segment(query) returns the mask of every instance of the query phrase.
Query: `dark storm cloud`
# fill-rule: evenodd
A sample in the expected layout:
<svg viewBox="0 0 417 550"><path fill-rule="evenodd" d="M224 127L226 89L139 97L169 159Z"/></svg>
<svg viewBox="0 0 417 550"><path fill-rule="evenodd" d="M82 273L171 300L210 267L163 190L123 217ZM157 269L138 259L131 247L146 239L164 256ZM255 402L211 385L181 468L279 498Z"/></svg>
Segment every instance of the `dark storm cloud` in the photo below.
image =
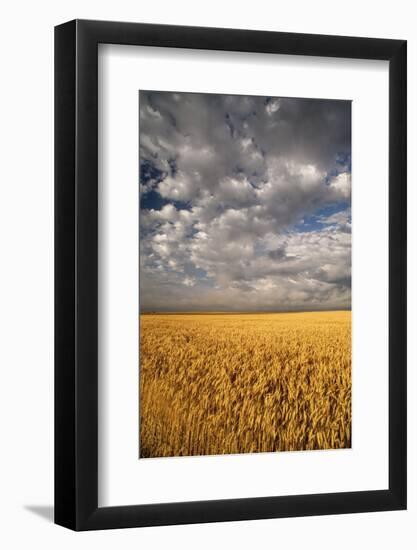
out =
<svg viewBox="0 0 417 550"><path fill-rule="evenodd" d="M350 151L351 131L349 102L339 101L155 92L140 92L141 229L141 301L144 309L318 309L350 306L350 208ZM313 220L313 230L307 230L307 220Z"/></svg>

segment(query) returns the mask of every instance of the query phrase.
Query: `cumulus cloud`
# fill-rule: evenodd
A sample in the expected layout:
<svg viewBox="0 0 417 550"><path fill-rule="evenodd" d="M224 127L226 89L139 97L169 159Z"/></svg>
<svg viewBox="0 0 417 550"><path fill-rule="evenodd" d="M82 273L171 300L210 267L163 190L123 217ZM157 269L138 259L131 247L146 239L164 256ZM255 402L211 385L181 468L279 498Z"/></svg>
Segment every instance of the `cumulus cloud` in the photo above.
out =
<svg viewBox="0 0 417 550"><path fill-rule="evenodd" d="M350 164L350 143L351 137L350 102L341 101L157 92L140 92L140 185L141 193L140 232L140 294L142 310L286 310L350 308L351 221L350 206L351 183Z"/></svg>

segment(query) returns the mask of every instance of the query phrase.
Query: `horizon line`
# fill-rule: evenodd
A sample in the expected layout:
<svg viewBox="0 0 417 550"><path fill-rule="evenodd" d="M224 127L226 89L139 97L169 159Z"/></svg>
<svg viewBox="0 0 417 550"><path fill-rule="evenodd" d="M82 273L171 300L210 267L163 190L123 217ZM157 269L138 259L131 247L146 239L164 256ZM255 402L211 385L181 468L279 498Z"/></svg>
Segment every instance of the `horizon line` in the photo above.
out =
<svg viewBox="0 0 417 550"><path fill-rule="evenodd" d="M346 311L352 311L351 307L349 308L337 308L321 309L279 310L156 310L148 309L140 311L140 315L145 314L268 314L291 313L316 313Z"/></svg>

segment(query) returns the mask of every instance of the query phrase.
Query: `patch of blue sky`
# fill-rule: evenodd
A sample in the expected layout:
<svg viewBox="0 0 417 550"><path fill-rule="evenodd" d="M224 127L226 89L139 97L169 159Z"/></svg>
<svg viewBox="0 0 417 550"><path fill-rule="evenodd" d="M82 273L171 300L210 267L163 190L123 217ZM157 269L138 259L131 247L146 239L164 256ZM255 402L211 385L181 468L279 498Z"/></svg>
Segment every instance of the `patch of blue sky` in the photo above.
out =
<svg viewBox="0 0 417 550"><path fill-rule="evenodd" d="M302 233L318 231L329 225L324 221L332 215L347 210L350 206L350 201L339 201L321 208L311 214L304 216L303 220L291 226L290 230Z"/></svg>
<svg viewBox="0 0 417 550"><path fill-rule="evenodd" d="M347 152L338 152L335 159L335 165L327 174L325 181L326 185L329 185L331 181L341 173L351 173L352 166L351 163L351 154Z"/></svg>
<svg viewBox="0 0 417 550"><path fill-rule="evenodd" d="M343 172L344 171L351 172L351 153L349 152L339 152L336 156L336 164L339 166L344 168Z"/></svg>
<svg viewBox="0 0 417 550"><path fill-rule="evenodd" d="M163 180L166 176L165 172L157 168L151 161L147 160L141 160L139 170L140 183L144 185L151 183L152 184L156 184Z"/></svg>
<svg viewBox="0 0 417 550"><path fill-rule="evenodd" d="M200 268L195 267L192 263L188 263L185 270L186 275L198 280L199 284L203 284L208 287L214 287L214 282L208 275L206 271Z"/></svg>
<svg viewBox="0 0 417 550"><path fill-rule="evenodd" d="M145 187L140 194L140 209L151 210L160 210L167 204L173 204L177 210L185 209L187 210L191 210L191 205L187 202L163 198L157 190L158 184L166 178L168 174L165 172L159 169L151 162L147 160L140 163L140 183ZM175 177L177 170L177 164L175 159L169 159L168 162L170 169L171 176Z"/></svg>
<svg viewBox="0 0 417 550"><path fill-rule="evenodd" d="M178 210L191 210L191 204L187 202L169 199L170 200L166 199L160 195L158 191L154 190L149 191L141 194L140 201L140 210L161 210L164 206L168 204L172 204Z"/></svg>

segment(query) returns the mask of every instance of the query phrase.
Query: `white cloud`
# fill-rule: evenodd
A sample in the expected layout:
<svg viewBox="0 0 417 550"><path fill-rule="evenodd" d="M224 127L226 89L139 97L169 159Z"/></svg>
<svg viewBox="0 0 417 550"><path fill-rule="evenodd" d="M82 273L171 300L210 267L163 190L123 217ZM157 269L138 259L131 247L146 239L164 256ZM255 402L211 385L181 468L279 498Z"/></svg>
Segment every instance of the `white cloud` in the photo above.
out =
<svg viewBox="0 0 417 550"><path fill-rule="evenodd" d="M335 194L344 198L349 198L351 193L351 174L346 172L342 172L335 177L330 181L330 188Z"/></svg>
<svg viewBox="0 0 417 550"><path fill-rule="evenodd" d="M348 164L340 161L341 156L350 154L350 103L337 101L270 99L255 97L141 92L140 161L149 163L160 177L142 178L142 192L156 191L166 204L161 207L143 209L141 213L141 306L147 309L265 309L272 310L295 309L324 309L350 306L350 209L345 207L350 201L351 179ZM295 226L308 216L315 216L318 224L312 232L299 232ZM325 215L319 213L323 209L332 212L339 203L342 210Z"/></svg>

